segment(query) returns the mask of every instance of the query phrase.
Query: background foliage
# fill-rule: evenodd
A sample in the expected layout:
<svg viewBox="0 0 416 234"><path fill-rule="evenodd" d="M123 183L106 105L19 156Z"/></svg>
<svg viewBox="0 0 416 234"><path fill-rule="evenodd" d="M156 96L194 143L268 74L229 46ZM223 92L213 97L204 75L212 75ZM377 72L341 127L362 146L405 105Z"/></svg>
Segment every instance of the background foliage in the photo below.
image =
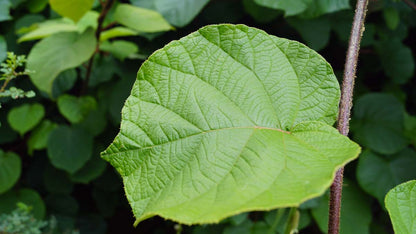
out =
<svg viewBox="0 0 416 234"><path fill-rule="evenodd" d="M289 211L283 209L267 212L255 212L237 215L216 225L196 226L182 226L156 217L143 222L133 230L134 218L124 196L120 177L98 155L111 142L119 129L121 108L130 91L140 64L154 51L172 40L180 38L207 24L220 23L242 23L262 29L270 34L300 41L317 51L329 61L341 80L347 42L352 21L354 1L342 0L327 1L319 0L276 1L270 0L144 0L116 1L112 3L89 0L65 1L55 0L1 0L0 5L0 60L5 60L8 51L27 56L26 71L19 60L19 67L5 64L1 70L2 74L22 73L19 77L3 75L2 79L8 86L1 89L0 130L0 222L18 216L21 222L35 218L34 227L46 233L172 233L281 233ZM416 88L414 55L416 51L416 11L403 1L373 0L370 4L359 63L350 136L365 149L360 158L347 166L341 225L342 233L393 233L384 202L384 197L391 188L405 181L416 178L414 167L416 163ZM302 204L299 228L304 233L320 233L326 230L328 195ZM31 208L23 211L16 206L19 201ZM36 97L24 98L27 91L35 91ZM18 90L22 91L21 95L14 95Z"/></svg>

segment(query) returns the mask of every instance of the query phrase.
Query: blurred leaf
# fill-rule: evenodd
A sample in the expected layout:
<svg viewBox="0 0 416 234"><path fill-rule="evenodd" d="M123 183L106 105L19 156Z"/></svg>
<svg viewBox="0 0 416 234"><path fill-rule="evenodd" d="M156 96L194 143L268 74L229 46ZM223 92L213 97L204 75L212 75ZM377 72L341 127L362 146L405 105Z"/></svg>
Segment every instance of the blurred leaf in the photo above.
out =
<svg viewBox="0 0 416 234"><path fill-rule="evenodd" d="M70 178L73 182L87 184L91 182L93 180L97 178L105 171L107 163L99 156L99 152L95 152L93 155L82 168L70 176Z"/></svg>
<svg viewBox="0 0 416 234"><path fill-rule="evenodd" d="M77 97L71 95L65 94L58 98L57 102L58 108L60 112L66 119L72 123L79 123L87 117L91 111L96 109L97 105L96 101L93 97L89 96L85 96Z"/></svg>
<svg viewBox="0 0 416 234"><path fill-rule="evenodd" d="M11 5L11 4L9 0L1 0L0 3L0 22L2 21L6 21L12 19L12 18L9 13L9 12Z"/></svg>
<svg viewBox="0 0 416 234"><path fill-rule="evenodd" d="M119 4L116 9L114 15L114 20L120 23L125 26L138 31L139 32L154 32L167 31L172 29L168 22L157 12L152 10L147 9L133 6L128 4Z"/></svg>
<svg viewBox="0 0 416 234"><path fill-rule="evenodd" d="M89 83L88 84L89 87L94 87L100 84L108 81L112 79L117 72L119 71L122 66L115 60L113 56L96 56L94 59L93 64L93 68L91 72L90 79ZM85 77L85 75L86 69L83 69L83 77Z"/></svg>
<svg viewBox="0 0 416 234"><path fill-rule="evenodd" d="M0 124L1 122L0 129L0 144L3 144L12 142L18 138L19 137L18 133L11 128L7 120L7 115L3 114L1 115L0 116ZM6 111L2 109L1 111Z"/></svg>
<svg viewBox="0 0 416 234"><path fill-rule="evenodd" d="M52 91L52 97L55 98L59 97L61 95L72 88L74 85L77 79L77 73L76 69L69 69L60 73L53 82Z"/></svg>
<svg viewBox="0 0 416 234"><path fill-rule="evenodd" d="M75 125L75 126L83 129L88 132L93 136L97 136L98 135L104 131L106 126L107 126L107 121L106 116L104 110L96 109L98 110L93 110L87 115L83 121Z"/></svg>
<svg viewBox="0 0 416 234"><path fill-rule="evenodd" d="M346 9L350 9L350 7L349 0L314 0L313 3L309 4L308 8L303 12L300 16L304 18L314 18L330 13Z"/></svg>
<svg viewBox="0 0 416 234"><path fill-rule="evenodd" d="M416 219L416 208L415 204L416 196L416 180L411 180L411 181L401 184L389 191L385 199L386 207L389 213L393 226L395 233L400 234L409 234L416 233L416 227L415 223Z"/></svg>
<svg viewBox="0 0 416 234"><path fill-rule="evenodd" d="M43 15L37 14L27 14L29 15L25 15L17 20L14 26L14 31L15 29L16 34L22 34L27 33L34 30L39 26L37 25L45 20L45 18Z"/></svg>
<svg viewBox="0 0 416 234"><path fill-rule="evenodd" d="M387 7L383 9L383 16L387 26L389 29L394 30L396 29L400 22L400 18L399 13L395 8L391 7Z"/></svg>
<svg viewBox="0 0 416 234"><path fill-rule="evenodd" d="M28 56L27 67L30 70L35 72L30 74L31 79L37 88L50 94L52 91L52 85L58 74L70 68L76 67L80 65L91 57L95 50L96 44L96 38L95 40L94 30L90 29L81 35L75 32L66 32L58 33L44 39L35 45Z"/></svg>
<svg viewBox="0 0 416 234"><path fill-rule="evenodd" d="M14 108L9 111L8 116L8 123L10 124L11 128L18 132L21 136L35 127L41 121L44 116L45 112L44 107L38 103L32 104L24 104L20 106Z"/></svg>
<svg viewBox="0 0 416 234"><path fill-rule="evenodd" d="M244 0L243 3L246 12L247 12L258 22L262 23L266 23L271 21L277 18L282 13L277 10L265 7L262 6L255 3L254 0Z"/></svg>
<svg viewBox="0 0 416 234"><path fill-rule="evenodd" d="M113 86L109 95L109 98L107 107L110 114L112 120L114 124L119 125L121 120L121 111L124 104L126 100L130 93L134 80L125 78L116 82Z"/></svg>
<svg viewBox="0 0 416 234"><path fill-rule="evenodd" d="M110 53L115 57L122 61L127 57L130 55L137 53L139 50L138 46L134 43L128 41L120 40L115 40L117 41L109 42L107 41L102 43L99 48L103 51L109 52Z"/></svg>
<svg viewBox="0 0 416 234"><path fill-rule="evenodd" d="M50 5L52 9L61 15L65 17L67 17L75 21L76 22L86 13L92 8L94 1L95 0L70 0L72 1L64 0L49 0Z"/></svg>
<svg viewBox="0 0 416 234"><path fill-rule="evenodd" d="M73 184L69 178L66 172L57 169L50 165L47 165L44 170L43 173L43 177L44 185L47 191L51 193L58 194L69 194L72 192L73 188Z"/></svg>
<svg viewBox="0 0 416 234"><path fill-rule="evenodd" d="M33 13L37 13L42 11L48 4L48 0L30 0L25 2L25 6L29 11L29 12Z"/></svg>
<svg viewBox="0 0 416 234"><path fill-rule="evenodd" d="M21 173L21 161L19 155L16 154L12 152L3 152L0 148L0 194L1 194L7 191L12 188L19 178Z"/></svg>
<svg viewBox="0 0 416 234"><path fill-rule="evenodd" d="M404 135L404 107L394 96L382 93L370 93L358 98L354 106L352 123L354 132L353 138L362 145L367 147L376 152L383 154L393 154L404 148L407 144L407 140Z"/></svg>
<svg viewBox="0 0 416 234"><path fill-rule="evenodd" d="M308 20L297 18L291 18L287 19L288 23L297 30L305 41L308 46L315 50L320 50L324 48L328 43L330 35L330 22L329 18L325 17L314 19L308 19Z"/></svg>
<svg viewBox="0 0 416 234"><path fill-rule="evenodd" d="M4 38L4 37L0 35L0 62L2 62L7 56L7 43Z"/></svg>
<svg viewBox="0 0 416 234"><path fill-rule="evenodd" d="M413 76L415 68L415 62L412 53L411 49L403 44L399 39L395 38L386 40L376 45L376 48L381 60L386 75L390 77L395 83L402 84L406 83L409 79Z"/></svg>
<svg viewBox="0 0 416 234"><path fill-rule="evenodd" d="M18 43L31 40L35 40L50 36L50 35L55 34L61 32L74 32L78 30L77 26L71 21L68 19L62 18L64 19L58 19L48 20L31 26L33 29L21 37L19 38Z"/></svg>
<svg viewBox="0 0 416 234"><path fill-rule="evenodd" d="M381 205L384 206L384 199L387 192L395 186L410 179L416 178L416 172L415 168L416 162L416 152L408 148L394 155L389 156L388 158L384 158L370 151L366 151L359 157L359 161L356 173L357 173L357 179L362 189L371 195L377 198Z"/></svg>
<svg viewBox="0 0 416 234"><path fill-rule="evenodd" d="M99 13L95 11L88 11L77 23L78 30L81 34L82 33L90 27L94 29L97 29L98 25L98 21Z"/></svg>
<svg viewBox="0 0 416 234"><path fill-rule="evenodd" d="M99 188L94 187L92 192L92 196L99 211L104 217L111 217L114 213L116 209L120 202L120 198L119 198L121 194L117 192L108 191L99 189Z"/></svg>
<svg viewBox="0 0 416 234"><path fill-rule="evenodd" d="M57 124L48 120L44 120L38 127L33 130L27 143L28 149L29 154L32 155L34 150L39 150L44 149L47 147L47 143L49 136L50 132L56 128Z"/></svg>
<svg viewBox="0 0 416 234"><path fill-rule="evenodd" d="M291 1L283 0L254 0L257 4L274 9L277 9L285 11L285 16L291 16L299 14L306 10L311 3L313 3L313 0L289 0Z"/></svg>
<svg viewBox="0 0 416 234"><path fill-rule="evenodd" d="M67 194L50 194L45 198L45 202L47 206L49 212L53 214L58 214L71 216L75 216L79 210L79 206L77 201L71 196Z"/></svg>
<svg viewBox="0 0 416 234"><path fill-rule="evenodd" d="M404 121L405 134L414 146L416 146L416 116L414 116L408 115L406 112L405 116Z"/></svg>
<svg viewBox="0 0 416 234"><path fill-rule="evenodd" d="M371 209L370 205L370 201L366 195L354 184L350 180L345 180L343 188L341 216L340 223L340 234L369 234L372 217ZM312 216L318 225L320 229L323 233L327 233L328 218L329 208L328 206L329 202L329 197L326 193L321 201L319 207L312 209Z"/></svg>
<svg viewBox="0 0 416 234"><path fill-rule="evenodd" d="M183 27L190 23L210 0L130 0L132 4L137 6L151 9L156 11L163 15L164 18L171 24L178 27Z"/></svg>
<svg viewBox="0 0 416 234"><path fill-rule="evenodd" d="M104 31L100 34L100 41L104 41L117 37L135 36L139 34L138 32L128 28L122 27L115 27L108 30Z"/></svg>
<svg viewBox="0 0 416 234"><path fill-rule="evenodd" d="M56 168L62 169L72 174L84 166L86 162L91 158L92 152L93 140L91 135L84 131L76 128L71 128L67 126L59 126L51 132L48 141L48 155L51 162Z"/></svg>
<svg viewBox="0 0 416 234"><path fill-rule="evenodd" d="M0 194L0 213L9 213L16 209L18 202L24 203L30 207L32 207L31 212L36 219L44 219L46 211L45 205L40 195L35 190L22 188L16 191L12 190L4 194Z"/></svg>

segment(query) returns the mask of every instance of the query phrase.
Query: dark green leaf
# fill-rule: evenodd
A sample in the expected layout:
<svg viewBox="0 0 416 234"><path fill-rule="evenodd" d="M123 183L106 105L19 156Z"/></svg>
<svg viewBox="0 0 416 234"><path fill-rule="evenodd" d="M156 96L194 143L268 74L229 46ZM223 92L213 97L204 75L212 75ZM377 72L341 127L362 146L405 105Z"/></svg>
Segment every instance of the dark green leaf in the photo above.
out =
<svg viewBox="0 0 416 234"><path fill-rule="evenodd" d="M31 134L29 139L27 143L28 147L28 151L31 156L33 152L33 150L39 150L44 149L47 147L47 143L49 136L50 132L56 128L57 124L52 122L48 120L44 120Z"/></svg>
<svg viewBox="0 0 416 234"><path fill-rule="evenodd" d="M330 27L331 29L330 19L327 17L322 17L315 19L306 19L308 20L297 18L291 18L287 19L288 23L298 31L303 39L305 40L307 45L316 50L320 50L324 48L328 43L330 36Z"/></svg>
<svg viewBox="0 0 416 234"><path fill-rule="evenodd" d="M20 157L16 154L12 152L3 152L0 148L0 194L1 194L7 191L11 188L12 188L19 178L21 173L21 162Z"/></svg>
<svg viewBox="0 0 416 234"><path fill-rule="evenodd" d="M93 140L91 135L84 131L76 128L71 128L67 126L59 126L51 132L48 141L48 145L47 149L49 158L52 164L57 168L62 169L70 173L74 173L85 165L86 162L90 159L92 152L92 148Z"/></svg>
<svg viewBox="0 0 416 234"><path fill-rule="evenodd" d="M51 193L62 194L69 194L72 192L73 188L73 184L70 180L66 172L59 170L55 168L50 165L49 165L44 169L43 176L44 185L47 191Z"/></svg>
<svg viewBox="0 0 416 234"><path fill-rule="evenodd" d="M2 21L6 21L12 19L12 18L9 13L9 12L11 5L10 0L3 0L1 1L0 2L0 22Z"/></svg>
<svg viewBox="0 0 416 234"><path fill-rule="evenodd" d="M20 202L25 204L31 207L31 212L35 218L40 219L44 219L46 211L44 202L40 196L35 190L24 188L16 191L13 190L1 195L0 196L0 213L9 213L17 208L17 203Z"/></svg>
<svg viewBox="0 0 416 234"><path fill-rule="evenodd" d="M388 94L378 93L371 93L358 98L354 106L352 123L354 127L354 140L376 152L383 154L393 154L404 148L407 144L407 139L405 138L403 130L404 126L404 106L393 96Z"/></svg>
<svg viewBox="0 0 416 234"><path fill-rule="evenodd" d="M364 152L360 157L357 169L357 179L362 189L373 196L377 198L381 205L384 206L384 199L387 192L395 186L410 179L416 178L416 172L415 168L416 162L416 152L408 148L399 153L388 157L388 158L383 157L369 151Z"/></svg>

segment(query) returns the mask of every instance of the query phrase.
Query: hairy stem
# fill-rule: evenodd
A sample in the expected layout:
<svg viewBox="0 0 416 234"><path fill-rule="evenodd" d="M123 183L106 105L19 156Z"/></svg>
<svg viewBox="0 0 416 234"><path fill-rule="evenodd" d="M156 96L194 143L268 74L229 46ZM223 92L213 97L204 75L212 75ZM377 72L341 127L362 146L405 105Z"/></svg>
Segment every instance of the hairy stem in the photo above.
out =
<svg viewBox="0 0 416 234"><path fill-rule="evenodd" d="M416 3L415 3L410 0L403 0L404 4L405 3L411 8L415 10L416 10Z"/></svg>
<svg viewBox="0 0 416 234"><path fill-rule="evenodd" d="M103 30L103 23L106 17L114 2L114 0L106 0L105 2L101 2L102 4L102 10L98 18L98 22L97 29L95 33L95 36L97 41L96 48L88 63L87 68L85 80L83 84L83 86L80 93L81 95L86 93L88 89L88 85L92 70L93 64L93 63L95 56L99 51L99 42L101 33Z"/></svg>
<svg viewBox="0 0 416 234"><path fill-rule="evenodd" d="M337 127L340 133L347 136L349 132L349 122L352 103L354 83L361 39L364 31L364 23L368 4L368 0L358 0L356 6L348 48L345 65L342 85L340 105L339 106L338 125ZM339 232L340 217L342 192L343 174L344 169L342 168L337 171L334 182L331 187L330 195L328 229L328 234L338 234Z"/></svg>

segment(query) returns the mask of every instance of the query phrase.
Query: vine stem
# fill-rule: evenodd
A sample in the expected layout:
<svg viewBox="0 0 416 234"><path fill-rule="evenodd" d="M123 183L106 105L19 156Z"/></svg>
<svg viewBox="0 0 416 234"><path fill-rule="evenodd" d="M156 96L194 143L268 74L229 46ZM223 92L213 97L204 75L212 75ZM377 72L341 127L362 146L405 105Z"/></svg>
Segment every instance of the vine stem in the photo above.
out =
<svg viewBox="0 0 416 234"><path fill-rule="evenodd" d="M410 0L404 0L402 1L408 5L408 6L414 10L416 10L416 4Z"/></svg>
<svg viewBox="0 0 416 234"><path fill-rule="evenodd" d="M104 31L103 28L103 24L106 17L114 2L114 0L108 0L104 1L100 1L100 2L102 6L102 10L99 16L97 22L98 20L97 28L95 33L95 37L97 41L96 48L89 61L88 62L86 74L84 83L80 93L81 95L86 93L88 89L88 85L92 70L93 64L94 59L96 54L99 53L99 43L101 32Z"/></svg>
<svg viewBox="0 0 416 234"><path fill-rule="evenodd" d="M361 39L365 28L364 25L368 2L368 0L357 0L355 12L349 42L344 70L341 94L341 98L339 108L338 123L337 127L339 132L344 135L347 136L349 132L349 122L352 105L354 83L359 52ZM328 234L339 234L340 215L341 207L343 176L344 168L340 168L336 173L335 178L330 190L329 212L328 229Z"/></svg>

